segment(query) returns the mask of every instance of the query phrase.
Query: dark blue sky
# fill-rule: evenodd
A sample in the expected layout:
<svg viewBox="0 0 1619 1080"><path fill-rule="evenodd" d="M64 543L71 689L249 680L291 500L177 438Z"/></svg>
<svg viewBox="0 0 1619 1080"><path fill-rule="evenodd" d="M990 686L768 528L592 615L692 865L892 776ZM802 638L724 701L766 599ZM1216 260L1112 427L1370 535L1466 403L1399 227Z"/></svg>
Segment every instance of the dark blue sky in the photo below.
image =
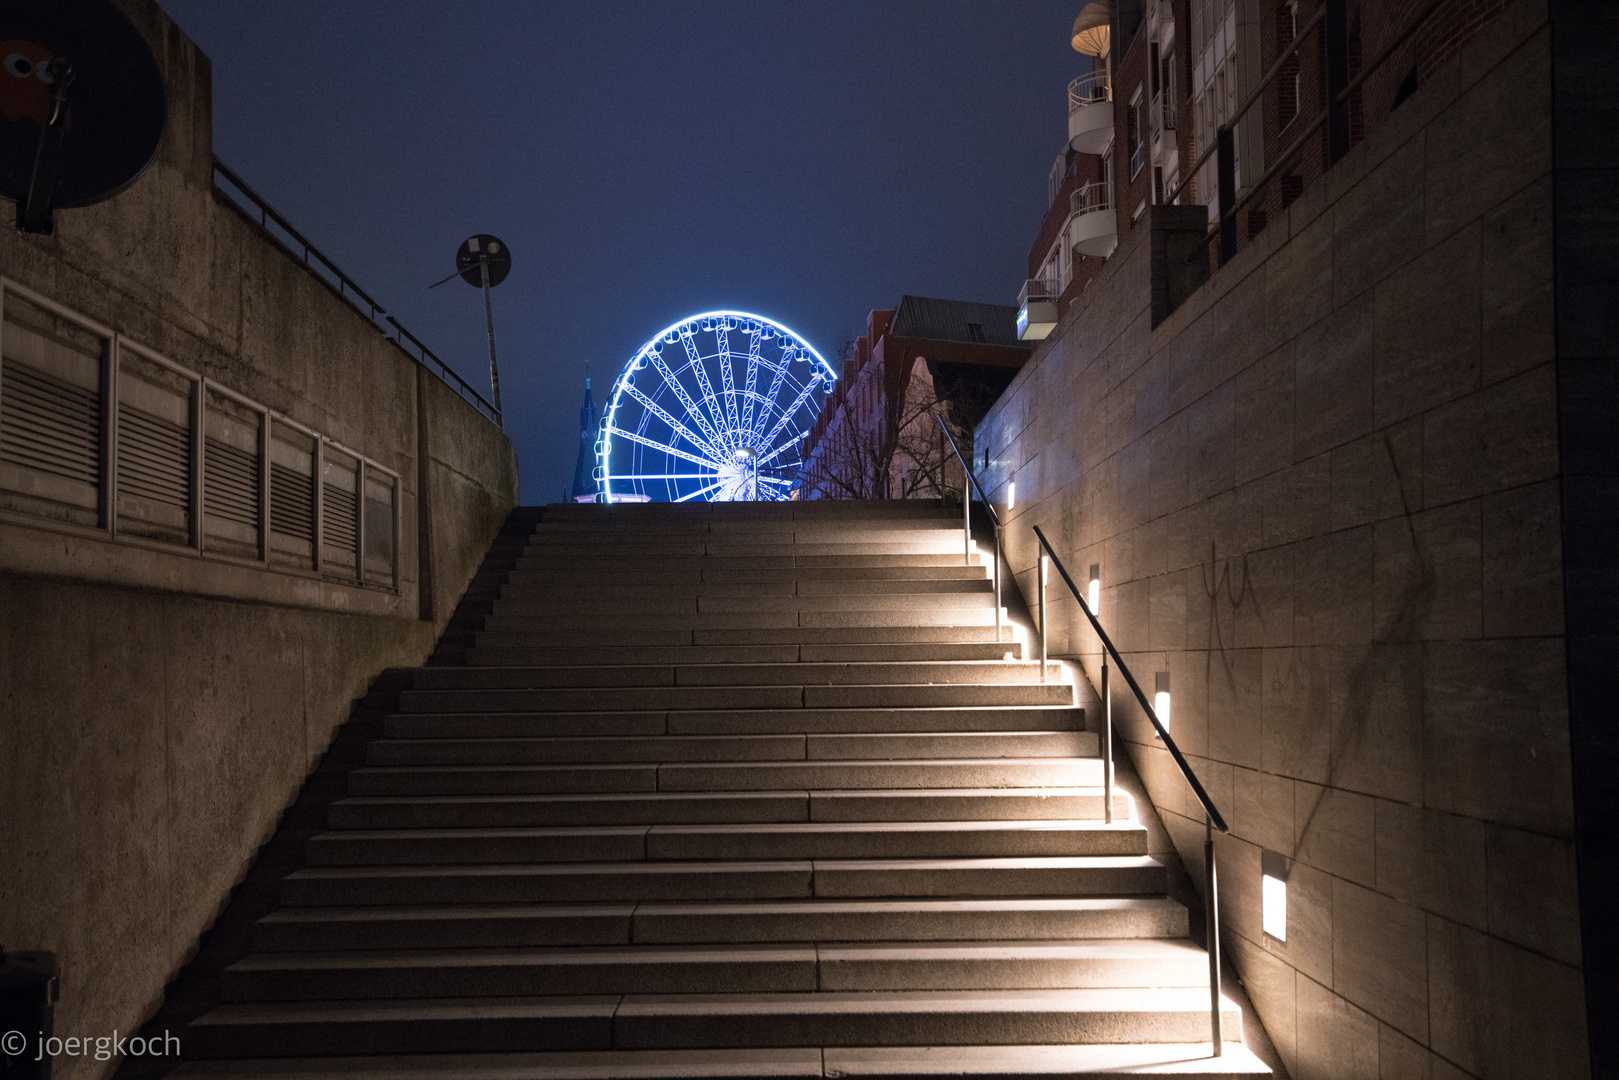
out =
<svg viewBox="0 0 1619 1080"><path fill-rule="evenodd" d="M831 359L842 340L862 333L868 309L893 306L903 293L1012 304L1045 206L1046 172L1065 139L1066 82L1088 64L1066 41L1081 1L700 2L453 3L159 0L213 61L216 152L405 325L482 390L488 387L481 295L459 281L426 291L453 268L454 249L470 233L491 232L509 243L515 267L494 298L507 426L519 450L525 502L553 501L572 475L585 366L601 388L652 333L689 313L726 307L760 312L795 329Z"/></svg>

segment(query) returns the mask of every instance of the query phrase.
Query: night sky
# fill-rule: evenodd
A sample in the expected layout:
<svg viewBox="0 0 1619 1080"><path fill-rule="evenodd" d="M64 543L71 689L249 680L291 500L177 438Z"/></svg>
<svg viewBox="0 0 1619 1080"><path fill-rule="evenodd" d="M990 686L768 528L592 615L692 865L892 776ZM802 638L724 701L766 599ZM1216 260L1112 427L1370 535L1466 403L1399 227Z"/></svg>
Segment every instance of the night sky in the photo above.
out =
<svg viewBox="0 0 1619 1080"><path fill-rule="evenodd" d="M721 307L753 311L789 325L834 362L840 343L863 332L868 310L895 306L902 293L1012 304L1026 274L1026 256L1046 207L1046 174L1066 135L1066 83L1089 65L1066 41L1081 0L1062 2L702 2L452 3L159 1L213 61L215 152L365 289L487 396L487 354L480 292L456 280L428 292L427 286L450 272L458 243L477 231L499 235L513 251L513 271L494 296L506 425L518 448L525 503L556 501L572 476L586 363L599 391L652 333L686 315Z"/></svg>

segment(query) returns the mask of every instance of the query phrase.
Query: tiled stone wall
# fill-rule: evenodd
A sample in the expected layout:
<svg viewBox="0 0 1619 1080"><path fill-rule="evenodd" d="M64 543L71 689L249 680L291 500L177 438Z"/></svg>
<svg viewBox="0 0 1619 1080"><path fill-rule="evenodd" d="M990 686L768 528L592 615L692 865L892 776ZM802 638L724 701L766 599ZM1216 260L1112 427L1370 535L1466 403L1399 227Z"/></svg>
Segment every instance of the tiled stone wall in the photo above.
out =
<svg viewBox="0 0 1619 1080"><path fill-rule="evenodd" d="M1575 861L1563 607L1553 309L1550 30L1543 2L1513 0L1503 15L1158 327L1150 327L1149 228L1136 228L980 426L976 445L990 448L992 492L1015 479L1019 504L1008 529L1011 562L1031 599L1037 523L1081 583L1101 564L1101 618L1149 692L1155 671L1171 672L1172 732L1233 827L1218 843L1226 947L1294 1078L1589 1076ZM1202 877L1202 811L1133 702L1114 696L1121 736L1195 881ZM1261 931L1261 851L1291 860L1286 943ZM1052 587L1052 651L1080 655L1095 680L1097 643L1059 582Z"/></svg>

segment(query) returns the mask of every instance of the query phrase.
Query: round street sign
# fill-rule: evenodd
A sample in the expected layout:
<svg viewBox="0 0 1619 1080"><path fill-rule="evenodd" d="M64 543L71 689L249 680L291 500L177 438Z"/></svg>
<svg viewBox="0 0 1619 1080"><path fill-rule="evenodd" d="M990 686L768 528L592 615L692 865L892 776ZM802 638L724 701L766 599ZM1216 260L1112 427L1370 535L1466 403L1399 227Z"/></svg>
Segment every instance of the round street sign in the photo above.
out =
<svg viewBox="0 0 1619 1080"><path fill-rule="evenodd" d="M511 257L507 246L496 237L488 234L477 234L463 242L456 254L456 268L463 280L475 287L482 287L483 281L479 263L486 263L488 270L488 285L493 286L500 284L507 276L511 267Z"/></svg>

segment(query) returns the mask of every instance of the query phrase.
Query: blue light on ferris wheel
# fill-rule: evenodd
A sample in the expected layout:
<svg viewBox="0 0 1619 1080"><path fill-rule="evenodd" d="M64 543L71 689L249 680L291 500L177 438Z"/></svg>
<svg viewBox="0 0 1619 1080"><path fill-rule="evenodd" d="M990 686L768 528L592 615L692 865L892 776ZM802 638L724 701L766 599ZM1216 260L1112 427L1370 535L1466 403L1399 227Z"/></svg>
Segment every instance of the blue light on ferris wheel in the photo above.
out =
<svg viewBox="0 0 1619 1080"><path fill-rule="evenodd" d="M626 364L613 385L596 449L598 492L606 503L631 495L669 502L786 499L800 466L798 449L820 410L817 398L837 377L830 364L803 338L776 321L747 312L722 310L690 316L653 335Z"/></svg>

